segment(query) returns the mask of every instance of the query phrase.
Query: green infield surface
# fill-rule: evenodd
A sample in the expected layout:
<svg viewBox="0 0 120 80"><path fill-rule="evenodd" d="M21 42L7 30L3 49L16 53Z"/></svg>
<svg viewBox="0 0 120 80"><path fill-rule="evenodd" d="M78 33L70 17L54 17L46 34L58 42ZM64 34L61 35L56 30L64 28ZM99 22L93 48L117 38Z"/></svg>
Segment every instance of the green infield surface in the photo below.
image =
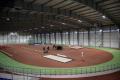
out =
<svg viewBox="0 0 120 80"><path fill-rule="evenodd" d="M97 48L95 49L103 50L109 52L113 55L113 59L107 62L100 64L91 66L81 67L65 68L55 68L43 67L39 67L25 64L21 63L20 63L16 61L4 54L5 53L0 52L0 67L1 67L9 71L21 73L32 74L38 74L51 75L55 75L53 74L60 75L67 75L72 74L70 75L78 74L93 73L106 71L109 70L119 69L120 67L120 50L118 50L110 48Z"/></svg>

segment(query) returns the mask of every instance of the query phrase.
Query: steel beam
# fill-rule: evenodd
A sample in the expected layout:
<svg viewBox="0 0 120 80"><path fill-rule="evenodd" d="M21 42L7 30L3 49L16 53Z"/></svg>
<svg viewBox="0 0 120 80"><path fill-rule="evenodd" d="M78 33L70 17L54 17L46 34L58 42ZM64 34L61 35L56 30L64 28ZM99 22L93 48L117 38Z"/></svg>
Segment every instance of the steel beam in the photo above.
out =
<svg viewBox="0 0 120 80"><path fill-rule="evenodd" d="M111 15L100 7L98 5L95 0L73 0L75 1L83 4L90 7L99 12L108 17L113 23L118 24L118 22L114 19L111 17Z"/></svg>
<svg viewBox="0 0 120 80"><path fill-rule="evenodd" d="M77 17L82 20L88 22L86 23L92 24L93 22L88 20L88 19L81 17L83 16L78 16L79 15L69 10L64 10L60 9L56 8L58 9L52 7L48 7L45 5L38 5L29 3L22 1L20 5L19 3L19 7L21 7L21 11L23 9L30 11L44 12L50 13L56 15L61 15L65 16L76 17L73 15L77 15ZM16 6L17 8L17 3ZM50 11L50 9L51 9L51 10Z"/></svg>

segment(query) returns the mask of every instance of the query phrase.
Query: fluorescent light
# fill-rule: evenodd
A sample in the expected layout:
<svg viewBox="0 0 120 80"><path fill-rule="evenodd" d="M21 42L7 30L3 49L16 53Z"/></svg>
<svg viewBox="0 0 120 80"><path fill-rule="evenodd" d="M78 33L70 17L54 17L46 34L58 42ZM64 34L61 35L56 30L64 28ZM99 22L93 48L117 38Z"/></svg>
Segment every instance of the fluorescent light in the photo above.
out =
<svg viewBox="0 0 120 80"><path fill-rule="evenodd" d="M80 20L78 20L78 22L83 22Z"/></svg>
<svg viewBox="0 0 120 80"><path fill-rule="evenodd" d="M102 18L105 19L107 17L103 15Z"/></svg>
<svg viewBox="0 0 120 80"><path fill-rule="evenodd" d="M65 33L68 34L68 32Z"/></svg>
<svg viewBox="0 0 120 80"><path fill-rule="evenodd" d="M28 29L31 30L33 29Z"/></svg>
<svg viewBox="0 0 120 80"><path fill-rule="evenodd" d="M102 32L102 29L100 29L99 32Z"/></svg>
<svg viewBox="0 0 120 80"><path fill-rule="evenodd" d="M41 28L45 28L43 25Z"/></svg>
<svg viewBox="0 0 120 80"><path fill-rule="evenodd" d="M6 18L7 21L11 20L9 19L11 18Z"/></svg>
<svg viewBox="0 0 120 80"><path fill-rule="evenodd" d="M11 32L9 35L11 36L16 35L17 35L17 32Z"/></svg>
<svg viewBox="0 0 120 80"><path fill-rule="evenodd" d="M31 36L30 34L29 38L33 37Z"/></svg>
<svg viewBox="0 0 120 80"><path fill-rule="evenodd" d="M15 32L14 35L17 35L17 32Z"/></svg>
<svg viewBox="0 0 120 80"><path fill-rule="evenodd" d="M37 29L39 28L35 28L33 29Z"/></svg>
<svg viewBox="0 0 120 80"><path fill-rule="evenodd" d="M63 23L61 24L65 24L67 23Z"/></svg>
<svg viewBox="0 0 120 80"><path fill-rule="evenodd" d="M76 33L77 33L77 31L73 32Z"/></svg>
<svg viewBox="0 0 120 80"><path fill-rule="evenodd" d="M13 31L12 33L11 31L10 35L14 35Z"/></svg>
<svg viewBox="0 0 120 80"><path fill-rule="evenodd" d="M118 33L120 30L120 29L117 29Z"/></svg>
<svg viewBox="0 0 120 80"><path fill-rule="evenodd" d="M55 25L50 25L51 27Z"/></svg>

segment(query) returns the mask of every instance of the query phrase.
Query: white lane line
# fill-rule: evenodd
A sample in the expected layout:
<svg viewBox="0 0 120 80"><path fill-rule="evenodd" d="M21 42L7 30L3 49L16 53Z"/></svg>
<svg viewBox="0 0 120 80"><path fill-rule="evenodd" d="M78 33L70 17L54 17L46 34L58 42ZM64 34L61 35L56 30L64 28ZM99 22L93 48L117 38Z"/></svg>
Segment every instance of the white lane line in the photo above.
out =
<svg viewBox="0 0 120 80"><path fill-rule="evenodd" d="M38 50L37 50L24 47L22 47L22 48L26 49L37 52L43 52Z"/></svg>
<svg viewBox="0 0 120 80"><path fill-rule="evenodd" d="M43 57L57 61L65 63L72 61L72 59L62 57L53 55L47 55L43 56Z"/></svg>
<svg viewBox="0 0 120 80"><path fill-rule="evenodd" d="M11 57L14 55L10 54L9 53L2 50L0 50L0 52L2 52L7 55Z"/></svg>

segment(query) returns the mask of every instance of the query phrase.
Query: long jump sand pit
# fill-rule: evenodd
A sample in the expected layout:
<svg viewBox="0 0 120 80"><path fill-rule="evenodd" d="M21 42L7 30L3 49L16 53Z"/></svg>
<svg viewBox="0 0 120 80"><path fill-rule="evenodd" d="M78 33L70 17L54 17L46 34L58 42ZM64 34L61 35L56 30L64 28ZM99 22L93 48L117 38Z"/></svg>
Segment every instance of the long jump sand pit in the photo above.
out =
<svg viewBox="0 0 120 80"><path fill-rule="evenodd" d="M22 63L36 66L45 67L60 68L64 68L77 67L88 66L104 63L113 59L111 58L113 57L111 53L100 50L99 50L92 48L87 48L73 49L64 46L64 49L62 50L56 50L52 48L52 45L45 45L47 46L51 47L50 48L49 52L47 54L43 54L43 45L5 45L5 47L1 48L1 50L6 52L9 54L7 54L8 56L11 55L10 57L17 61ZM70 62L64 63L57 61L49 59L44 57L46 55L56 55L57 57L57 54L62 55L68 56L66 57L69 59L73 59ZM81 53L84 52L84 57L81 56Z"/></svg>

